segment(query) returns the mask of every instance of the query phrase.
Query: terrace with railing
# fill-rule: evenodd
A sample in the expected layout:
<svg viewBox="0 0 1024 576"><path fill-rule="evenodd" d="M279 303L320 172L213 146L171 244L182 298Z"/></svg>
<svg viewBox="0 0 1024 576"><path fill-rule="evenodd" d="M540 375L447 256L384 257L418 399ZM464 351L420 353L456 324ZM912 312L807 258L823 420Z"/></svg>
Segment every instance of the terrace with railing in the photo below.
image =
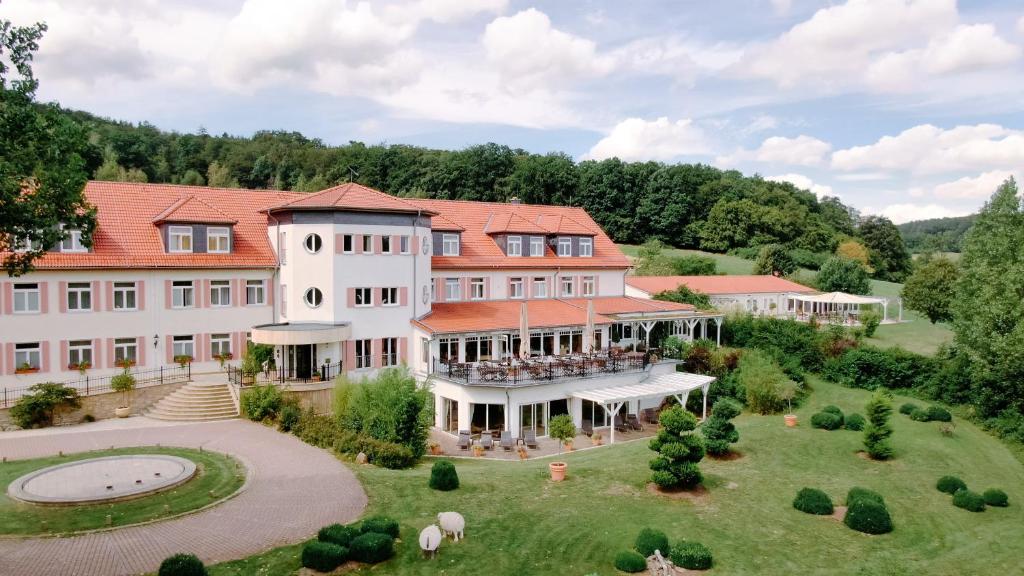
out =
<svg viewBox="0 0 1024 576"><path fill-rule="evenodd" d="M343 365L341 361L333 364L325 364L316 369L299 370L295 367L277 367L258 371L254 373L245 373L242 369L228 365L226 368L229 384L237 388L270 384L283 385L293 383L306 383L331 381L343 372Z"/></svg>
<svg viewBox="0 0 1024 576"><path fill-rule="evenodd" d="M133 370L129 371L136 379L135 387L140 388L168 384L188 382L191 378L191 366L187 364L141 371ZM76 389L81 396L87 396L112 392L111 380L116 374L104 376L90 376L86 374L81 379L62 382L65 387ZM7 408L16 403L19 398L32 392L28 385L16 387L3 387L0 399L0 408Z"/></svg>
<svg viewBox="0 0 1024 576"><path fill-rule="evenodd" d="M461 384L480 386L510 387L540 385L562 380L594 377L633 372L642 372L652 360L650 354L643 352L598 352L600 353L541 357L526 359L509 359L502 361L456 362L441 362L435 359L431 368L431 374Z"/></svg>

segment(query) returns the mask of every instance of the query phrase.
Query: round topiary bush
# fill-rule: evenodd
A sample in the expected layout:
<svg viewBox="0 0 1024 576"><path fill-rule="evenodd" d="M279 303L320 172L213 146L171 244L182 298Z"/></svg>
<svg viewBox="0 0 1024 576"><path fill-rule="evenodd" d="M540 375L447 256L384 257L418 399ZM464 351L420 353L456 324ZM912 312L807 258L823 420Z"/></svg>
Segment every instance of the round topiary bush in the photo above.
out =
<svg viewBox="0 0 1024 576"><path fill-rule="evenodd" d="M668 553L670 549L668 539L665 533L659 530L645 528L640 531L635 543L634 549L645 558L653 555L657 549L664 555Z"/></svg>
<svg viewBox="0 0 1024 576"><path fill-rule="evenodd" d="M858 497L850 503L844 518L844 524L854 530L870 534L882 534L891 532L893 527L890 515L884 505L869 497Z"/></svg>
<svg viewBox="0 0 1024 576"><path fill-rule="evenodd" d="M864 417L858 413L853 413L846 417L845 428L852 431L862 431L865 425L866 421Z"/></svg>
<svg viewBox="0 0 1024 576"><path fill-rule="evenodd" d="M677 566L691 570L705 570L711 568L713 563L712 555L709 549L701 543L692 541L681 541L671 548L670 557L671 561Z"/></svg>
<svg viewBox="0 0 1024 576"><path fill-rule="evenodd" d="M834 507L828 495L820 490L812 488L803 488L797 494L793 502L793 507L803 512L818 515L831 515L834 511Z"/></svg>
<svg viewBox="0 0 1024 576"><path fill-rule="evenodd" d="M940 491L952 495L959 491L967 488L966 483L957 477L948 475L942 477L937 481L936 488Z"/></svg>
<svg viewBox="0 0 1024 576"><path fill-rule="evenodd" d="M339 524L333 524L320 529L317 537L319 541L330 543L345 547L349 546L351 540L360 534L360 530L353 526L347 526Z"/></svg>
<svg viewBox="0 0 1024 576"><path fill-rule="evenodd" d="M203 563L195 555L191 554L180 553L169 557L163 560L158 571L158 576L206 576L208 573Z"/></svg>
<svg viewBox="0 0 1024 576"><path fill-rule="evenodd" d="M885 505L883 497L879 493L869 489L858 487L853 487L848 492L846 500L847 506L851 506L854 501L861 499L866 499L877 503L883 506Z"/></svg>
<svg viewBox="0 0 1024 576"><path fill-rule="evenodd" d="M985 501L982 495L964 488L957 491L953 496L953 505L972 512L982 512L985 508Z"/></svg>
<svg viewBox="0 0 1024 576"><path fill-rule="evenodd" d="M400 531L398 521L385 516L374 516L366 519L362 522L360 530L363 533L377 533L389 535L393 539L399 538Z"/></svg>
<svg viewBox="0 0 1024 576"><path fill-rule="evenodd" d="M909 415L919 408L916 404L908 402L901 405L899 409L900 414Z"/></svg>
<svg viewBox="0 0 1024 576"><path fill-rule="evenodd" d="M811 423L812 427L827 430L835 430L841 427L843 423L842 417L830 412L819 412L811 416Z"/></svg>
<svg viewBox="0 0 1024 576"><path fill-rule="evenodd" d="M838 407L834 405L828 405L821 409L821 412L826 412L835 414L841 418L844 418L844 414L842 410Z"/></svg>
<svg viewBox="0 0 1024 576"><path fill-rule="evenodd" d="M912 420L920 422L927 422L930 420L929 415L927 410L921 408L917 408L909 415Z"/></svg>
<svg viewBox="0 0 1024 576"><path fill-rule="evenodd" d="M456 490L459 486L459 480L454 463L448 460L441 460L434 463L429 481L429 487L436 490L445 491Z"/></svg>
<svg viewBox="0 0 1024 576"><path fill-rule="evenodd" d="M929 421L949 422L952 421L952 416L949 411L942 407L933 405L928 407L926 411Z"/></svg>
<svg viewBox="0 0 1024 576"><path fill-rule="evenodd" d="M389 534L374 532L367 532L353 539L350 545L349 552L349 556L354 560L367 563L377 563L388 559L394 554L394 540Z"/></svg>
<svg viewBox="0 0 1024 576"><path fill-rule="evenodd" d="M1003 490L997 489L988 489L983 494L984 503L989 506L1002 507L1008 506L1008 496Z"/></svg>
<svg viewBox="0 0 1024 576"><path fill-rule="evenodd" d="M628 550L619 552L615 558L614 565L617 570L628 573L637 573L647 570L647 563L646 558L636 551Z"/></svg>
<svg viewBox="0 0 1024 576"><path fill-rule="evenodd" d="M343 547L329 542L313 541L306 544L302 549L301 558L302 565L307 568L321 572L328 572L332 571L346 561L350 551Z"/></svg>

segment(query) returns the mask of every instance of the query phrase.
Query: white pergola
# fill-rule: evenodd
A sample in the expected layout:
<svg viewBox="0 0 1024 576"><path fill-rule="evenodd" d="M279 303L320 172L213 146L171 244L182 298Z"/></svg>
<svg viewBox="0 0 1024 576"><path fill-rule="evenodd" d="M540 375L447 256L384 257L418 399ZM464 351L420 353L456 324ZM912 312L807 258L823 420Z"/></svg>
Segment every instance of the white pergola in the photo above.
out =
<svg viewBox="0 0 1024 576"><path fill-rule="evenodd" d="M629 401L674 396L684 408L690 392L699 388L703 394L703 403L702 418L706 418L708 390L715 377L689 373L676 372L655 377L648 381L636 384L586 390L573 393L573 397L593 402L602 406L607 413L610 424L610 443L614 443L615 431L614 415L617 415L623 404Z"/></svg>
<svg viewBox="0 0 1024 576"><path fill-rule="evenodd" d="M887 320L889 298L856 295L840 292L832 292L820 294L793 294L789 296L790 299L812 305L812 312L833 311L846 311L854 307L859 315L861 305L881 305L883 309L883 321ZM902 321L902 300L898 298L899 310L899 320Z"/></svg>

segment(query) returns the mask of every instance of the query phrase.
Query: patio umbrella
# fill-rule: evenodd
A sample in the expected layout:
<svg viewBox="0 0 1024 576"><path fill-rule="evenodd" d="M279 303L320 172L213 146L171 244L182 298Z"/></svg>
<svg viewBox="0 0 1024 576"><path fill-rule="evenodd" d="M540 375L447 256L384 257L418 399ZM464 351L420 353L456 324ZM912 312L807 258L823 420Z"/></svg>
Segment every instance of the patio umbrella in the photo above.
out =
<svg viewBox="0 0 1024 576"><path fill-rule="evenodd" d="M593 352L593 339L595 328L595 320L594 303L592 299L587 300L587 307L586 324L583 335L582 344L582 348L584 352Z"/></svg>
<svg viewBox="0 0 1024 576"><path fill-rule="evenodd" d="M519 356L523 359L529 358L530 352L529 348L530 344L530 337L528 325L528 315L526 302L521 303L520 330L520 345Z"/></svg>

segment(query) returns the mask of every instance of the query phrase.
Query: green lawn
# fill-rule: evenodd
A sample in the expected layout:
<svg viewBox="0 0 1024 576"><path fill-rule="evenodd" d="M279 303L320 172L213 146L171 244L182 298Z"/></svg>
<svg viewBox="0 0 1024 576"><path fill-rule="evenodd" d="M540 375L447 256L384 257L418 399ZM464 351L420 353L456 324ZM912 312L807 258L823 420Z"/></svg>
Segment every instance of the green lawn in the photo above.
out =
<svg viewBox="0 0 1024 576"><path fill-rule="evenodd" d="M66 456L4 462L0 467L0 486L4 486L0 498L0 535L25 535L45 533L67 533L107 527L106 516L111 515L112 526L124 526L191 511L234 493L244 484L245 469L238 461L225 455L188 449L146 447L96 451ZM10 499L6 493L6 487L17 478L34 470L57 464L78 460L120 454L167 454L185 458L197 463L197 475L186 483L171 490L142 498L111 504L102 504L86 506L52 507L29 504ZM165 504L171 507L165 512ZM48 527L43 529L44 520Z"/></svg>
<svg viewBox="0 0 1024 576"><path fill-rule="evenodd" d="M736 447L744 456L736 461L704 461L708 496L696 502L661 497L647 491L649 451L645 441L568 454L569 476L563 484L548 481L547 460L515 462L456 461L463 487L447 494L428 489L429 461L409 471L391 471L368 466L354 467L370 497L369 514L388 514L400 520L404 536L395 559L359 573L431 575L616 574L611 564L616 552L630 547L639 529L649 526L665 530L672 540L695 539L708 545L715 555L714 575L779 574L851 574L1005 575L1020 572L1020 542L1024 542L1024 467L1003 444L966 422L958 422L954 438L942 437L934 423L918 423L894 414L896 458L889 462L873 462L858 457L862 434L848 431L828 432L809 428L810 415L826 404L836 404L848 412L862 411L869 393L814 381L815 391L800 411L801 427L785 429L781 417L744 415L736 420L742 438ZM847 489L857 484L883 493L897 529L889 535L870 536L852 531L839 522L798 512L790 506L794 495L803 486L822 488L840 505ZM952 506L950 497L933 488L938 476L956 473L975 491L999 486L1009 493L1012 506L973 514ZM437 560L422 560L417 544L417 532L444 510L459 510L467 519L465 542L443 544ZM242 561L214 566L211 575L290 574L298 568L299 546L290 546Z"/></svg>

